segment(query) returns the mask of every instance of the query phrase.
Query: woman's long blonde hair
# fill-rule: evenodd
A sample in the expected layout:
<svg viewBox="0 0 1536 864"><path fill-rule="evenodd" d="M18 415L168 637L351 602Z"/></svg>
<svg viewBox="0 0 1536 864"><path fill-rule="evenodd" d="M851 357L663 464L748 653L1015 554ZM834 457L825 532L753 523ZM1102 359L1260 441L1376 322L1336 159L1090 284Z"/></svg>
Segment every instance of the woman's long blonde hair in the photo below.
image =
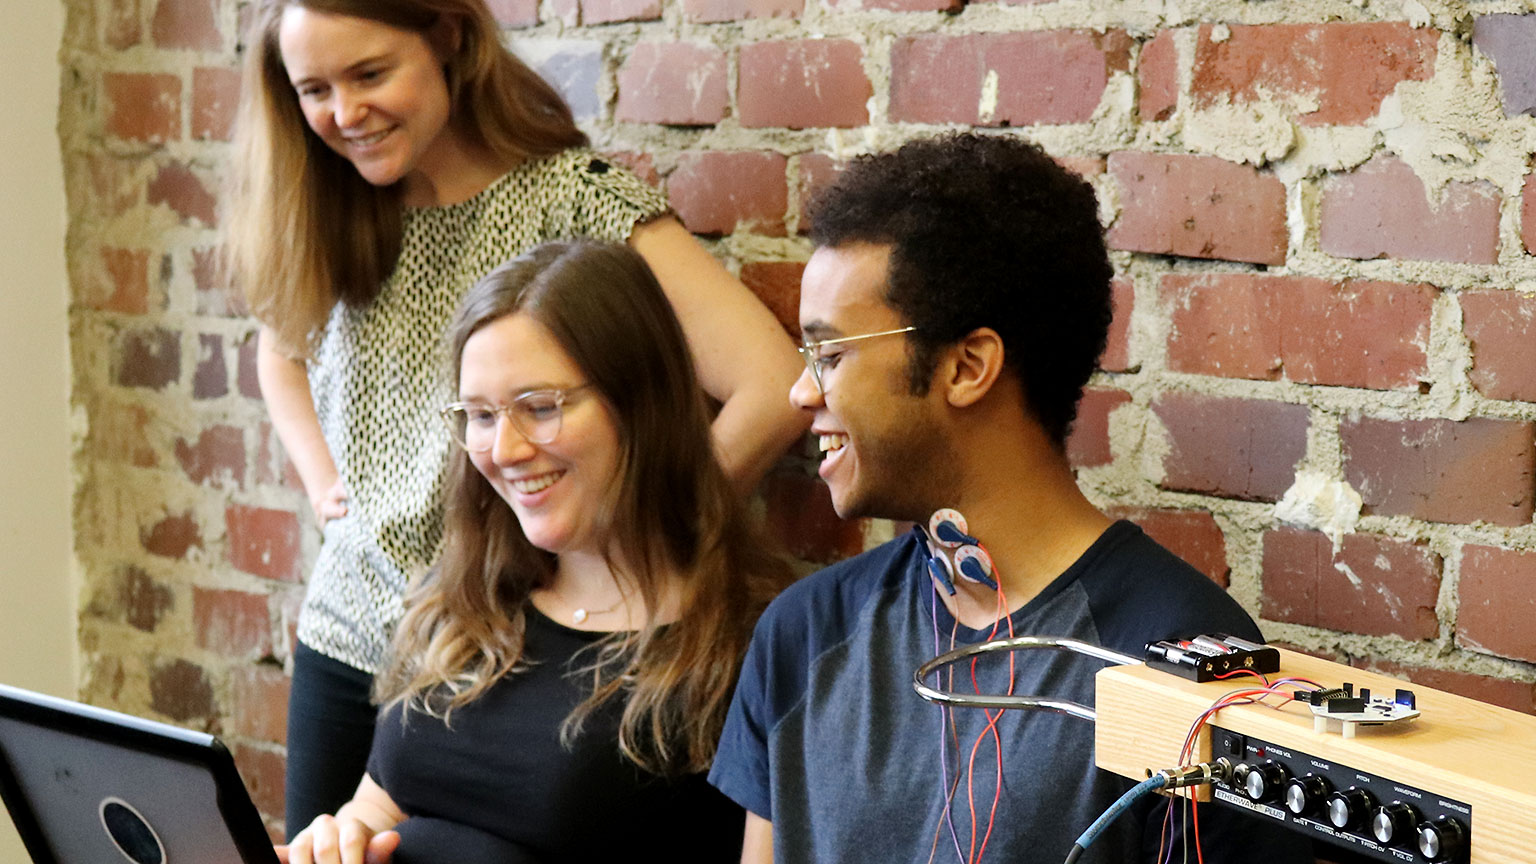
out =
<svg viewBox="0 0 1536 864"><path fill-rule="evenodd" d="M682 331L668 302L643 260L627 246L580 241L545 244L489 273L471 289L449 333L455 390L465 343L481 328L510 314L526 315L546 327L595 388L618 426L622 460L606 505L594 516L626 570L653 617L637 632L614 634L599 644L586 668L594 684L590 696L566 719L560 734L568 744L592 709L614 698L625 699L619 734L619 749L636 764L659 774L706 770L712 758L755 619L791 575L786 561L772 554L727 480L714 455L708 410ZM457 447L449 471L444 550L435 570L411 590L394 643L394 660L377 681L377 698L442 716L478 697L500 678L518 672L523 656L530 592L553 578L557 558L529 543L512 511ZM666 581L682 583L680 619L661 627L653 619Z"/></svg>
<svg viewBox="0 0 1536 864"><path fill-rule="evenodd" d="M451 101L450 123L468 141L510 164L587 143L565 103L551 86L501 46L497 24L483 0L260 0L248 31L231 177L226 197L225 262L229 277L243 292L254 315L274 332L286 353L307 357L336 302L359 306L370 303L395 266L401 247L402 211L400 184L375 188L345 159L333 151L308 127L285 68L277 40L282 14L291 6L366 19L419 34L445 53L444 67ZM456 44L440 45L444 32L457 34Z"/></svg>

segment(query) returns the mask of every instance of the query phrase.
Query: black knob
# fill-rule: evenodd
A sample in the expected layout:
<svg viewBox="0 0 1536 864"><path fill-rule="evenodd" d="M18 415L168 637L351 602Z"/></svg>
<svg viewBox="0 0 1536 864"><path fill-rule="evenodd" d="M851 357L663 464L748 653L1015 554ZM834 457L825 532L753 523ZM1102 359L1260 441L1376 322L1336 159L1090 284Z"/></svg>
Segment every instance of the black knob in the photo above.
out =
<svg viewBox="0 0 1536 864"><path fill-rule="evenodd" d="M1377 802L1373 795L1368 791L1357 787L1351 787L1347 790L1333 793L1328 799L1328 820L1335 828L1356 830L1362 828Z"/></svg>
<svg viewBox="0 0 1536 864"><path fill-rule="evenodd" d="M1408 845L1412 840L1415 828L1419 821L1419 815L1415 808L1408 804L1395 800L1393 803L1377 808L1373 815L1371 825L1373 836L1384 845Z"/></svg>
<svg viewBox="0 0 1536 864"><path fill-rule="evenodd" d="M1244 779L1244 789L1248 797L1256 803L1277 798L1290 775L1284 765L1269 759L1264 764L1252 767Z"/></svg>
<svg viewBox="0 0 1536 864"><path fill-rule="evenodd" d="M1452 817L1444 817L1423 823L1418 828L1418 847L1421 854L1429 861L1447 861L1457 857L1466 844L1466 829L1460 821Z"/></svg>
<svg viewBox="0 0 1536 864"><path fill-rule="evenodd" d="M1324 778L1315 774L1307 774L1306 776L1292 779L1286 783L1284 799L1288 810L1298 816L1314 813L1323 805L1332 789L1331 784Z"/></svg>

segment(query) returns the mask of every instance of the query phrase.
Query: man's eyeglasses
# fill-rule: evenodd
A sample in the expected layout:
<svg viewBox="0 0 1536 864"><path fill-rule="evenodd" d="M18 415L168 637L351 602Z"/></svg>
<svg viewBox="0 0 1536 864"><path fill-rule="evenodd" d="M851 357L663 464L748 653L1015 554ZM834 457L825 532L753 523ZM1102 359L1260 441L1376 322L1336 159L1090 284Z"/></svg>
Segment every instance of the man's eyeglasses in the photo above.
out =
<svg viewBox="0 0 1536 864"><path fill-rule="evenodd" d="M821 395L826 396L823 380L823 367L830 363L835 367L839 354L824 356L820 354L820 349L824 346L916 331L915 325L902 328L872 333L814 341L804 341L798 349Z"/></svg>
<svg viewBox="0 0 1536 864"><path fill-rule="evenodd" d="M498 406L477 402L460 402L446 406L440 413L454 441L467 451L474 453L486 452L495 445L499 417L504 415L527 441L534 444L548 444L555 440L561 430L563 407L570 395L593 386L589 383L569 388L533 390L519 395L507 405Z"/></svg>

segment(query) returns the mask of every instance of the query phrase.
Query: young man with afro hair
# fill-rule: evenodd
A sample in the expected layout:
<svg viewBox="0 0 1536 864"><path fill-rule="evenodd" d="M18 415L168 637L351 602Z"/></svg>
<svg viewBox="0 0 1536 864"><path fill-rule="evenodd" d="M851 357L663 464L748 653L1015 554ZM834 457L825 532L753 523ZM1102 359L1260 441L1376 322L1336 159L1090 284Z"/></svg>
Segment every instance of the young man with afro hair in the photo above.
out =
<svg viewBox="0 0 1536 864"><path fill-rule="evenodd" d="M1009 633L1073 637L1139 656L1148 641L1214 631L1260 639L1253 621L1223 590L1128 523L1107 518L1079 492L1064 447L1079 399L1106 341L1111 276L1092 188L1017 135L963 134L908 143L894 152L860 158L820 197L812 213L813 254L804 272L799 314L808 365L789 397L809 415L825 456L819 468L841 517L878 517L927 525L940 508L954 508L989 552L1000 591L975 581L932 577L935 548L917 530L799 581L775 601L757 626L710 780L749 811L743 862L972 862L1062 862L1082 831L1133 783L1093 766L1093 725L1075 717L1037 712L942 711L913 693L913 670L943 650ZM1092 705L1099 661L1060 651L984 657L975 670L978 692L1036 694ZM1206 861L1312 862L1306 842L1238 815L1207 812L1201 821ZM1158 861L1165 805L1145 804L1117 822L1080 860L1086 862ZM971 692L970 665L960 664L945 687Z"/></svg>

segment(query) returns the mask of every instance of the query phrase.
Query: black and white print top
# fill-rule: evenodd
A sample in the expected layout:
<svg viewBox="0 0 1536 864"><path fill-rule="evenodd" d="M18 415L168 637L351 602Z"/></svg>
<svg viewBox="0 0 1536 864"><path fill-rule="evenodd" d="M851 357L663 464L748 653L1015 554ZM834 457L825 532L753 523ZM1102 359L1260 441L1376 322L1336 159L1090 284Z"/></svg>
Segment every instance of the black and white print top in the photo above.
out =
<svg viewBox="0 0 1536 864"><path fill-rule="evenodd" d="M406 210L400 261L375 300L361 309L336 305L308 374L321 427L349 497L347 516L327 522L298 623L298 638L316 651L366 672L378 673L402 608L405 586L433 563L441 542L445 471L451 443L436 412L452 399L447 380L445 331L468 288L489 270L542 242L585 237L622 243L640 223L667 211L666 198L634 175L580 147L518 166L469 200L448 206Z"/></svg>

